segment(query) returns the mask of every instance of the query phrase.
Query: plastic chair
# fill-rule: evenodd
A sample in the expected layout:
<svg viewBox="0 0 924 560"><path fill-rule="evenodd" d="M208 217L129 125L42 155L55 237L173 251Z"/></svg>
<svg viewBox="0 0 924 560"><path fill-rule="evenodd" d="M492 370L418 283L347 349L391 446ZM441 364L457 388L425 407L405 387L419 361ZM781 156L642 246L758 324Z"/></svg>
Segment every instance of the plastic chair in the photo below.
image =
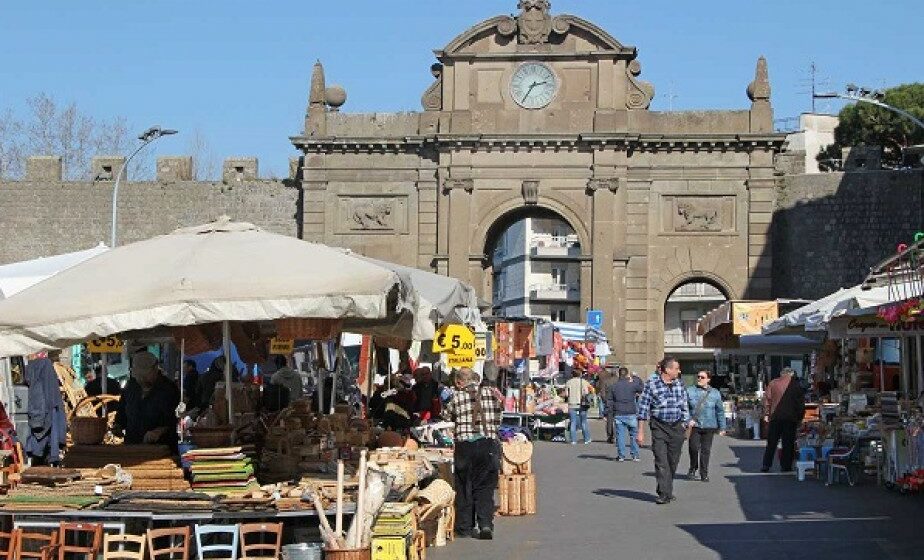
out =
<svg viewBox="0 0 924 560"><path fill-rule="evenodd" d="M15 555L16 560L34 559L41 560L50 560L56 557L59 534L58 530L54 530L49 533L39 533L27 532L20 530L16 544Z"/></svg>
<svg viewBox="0 0 924 560"><path fill-rule="evenodd" d="M23 529L14 529L10 532L4 532L0 531L0 541L5 542L5 546L0 546L0 557L3 560L15 560L16 556L15 557L18 541Z"/></svg>
<svg viewBox="0 0 924 560"><path fill-rule="evenodd" d="M848 484L853 487L857 482L852 475L849 467L852 466L852 460L854 455L857 450L857 445L850 448L833 449L827 456L828 470L828 475L826 485L829 486L835 482L835 472L842 472L846 474Z"/></svg>
<svg viewBox="0 0 924 560"><path fill-rule="evenodd" d="M283 526L282 523L248 523L239 526L240 536L241 560L267 559L275 559L279 557L281 548ZM255 537L256 542L248 542L248 537Z"/></svg>
<svg viewBox="0 0 924 560"><path fill-rule="evenodd" d="M238 560L239 536L239 532L238 525L196 525L194 530L195 534L197 551L197 558L200 560L210 560L220 558L223 560ZM230 544L221 543L203 545L203 537L212 537L219 538L223 535L230 536ZM211 553L220 553L222 556L212 556Z"/></svg>
<svg viewBox="0 0 924 560"><path fill-rule="evenodd" d="M102 524L92 523L81 523L61 522L59 527L58 560L70 560L77 556L84 556L88 560L95 560L101 549L103 529ZM84 539L89 540L89 545L76 544Z"/></svg>
<svg viewBox="0 0 924 560"><path fill-rule="evenodd" d="M146 535L147 545L150 560L189 560L189 552L191 533L189 526L158 529L149 529ZM161 547L158 542L167 539L166 546Z"/></svg>
<svg viewBox="0 0 924 560"><path fill-rule="evenodd" d="M798 461L802 462L806 462L810 461L814 463L817 458L817 452L815 448L811 447L803 447L799 449L799 454Z"/></svg>
<svg viewBox="0 0 924 560"><path fill-rule="evenodd" d="M104 534L103 556L103 560L143 560L145 552L145 537L125 534L119 535L114 535ZM130 550L126 548L126 544L135 545L136 549Z"/></svg>

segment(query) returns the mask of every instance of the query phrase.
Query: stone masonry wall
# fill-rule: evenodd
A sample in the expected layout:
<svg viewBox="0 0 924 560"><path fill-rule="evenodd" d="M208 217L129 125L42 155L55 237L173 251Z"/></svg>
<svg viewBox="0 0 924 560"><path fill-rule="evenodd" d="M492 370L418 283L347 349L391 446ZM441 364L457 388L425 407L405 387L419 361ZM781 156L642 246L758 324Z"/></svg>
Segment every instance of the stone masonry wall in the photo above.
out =
<svg viewBox="0 0 924 560"><path fill-rule="evenodd" d="M263 180L245 177L224 182L169 181L149 182L124 182L120 185L118 243L123 244L170 232L179 227L201 224L228 214L232 219L251 222L270 231L293 236L299 233L299 189L292 187L289 181ZM53 179L0 182L0 264L86 249L110 240L112 181L86 182L65 182Z"/></svg>
<svg viewBox="0 0 924 560"><path fill-rule="evenodd" d="M892 254L900 242L911 242L916 231L924 231L924 175L920 169L906 171L873 171L850 173L834 173L786 176L780 182L773 228L773 292L776 297L818 298L863 280L870 267Z"/></svg>

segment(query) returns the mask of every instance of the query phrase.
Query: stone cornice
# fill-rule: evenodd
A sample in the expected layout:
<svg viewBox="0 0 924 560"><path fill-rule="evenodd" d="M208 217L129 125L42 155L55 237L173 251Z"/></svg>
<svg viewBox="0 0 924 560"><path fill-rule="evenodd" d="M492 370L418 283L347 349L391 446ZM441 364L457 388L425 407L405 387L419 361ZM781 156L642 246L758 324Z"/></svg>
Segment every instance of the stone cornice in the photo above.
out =
<svg viewBox="0 0 924 560"><path fill-rule="evenodd" d="M461 189L468 193L472 193L474 189L474 184L473 179L455 179L451 178L444 181L442 187L443 194L449 194L452 190Z"/></svg>
<svg viewBox="0 0 924 560"><path fill-rule="evenodd" d="M716 151L782 150L785 140L785 134L754 134L750 133L685 135L613 133L588 133L584 134L460 134L445 134L392 137L313 137L299 136L291 138L292 143L305 153L397 153L413 151L426 147L442 150L463 149L491 150L496 149L526 149L553 150L586 147L599 149L615 148L648 152L657 151Z"/></svg>

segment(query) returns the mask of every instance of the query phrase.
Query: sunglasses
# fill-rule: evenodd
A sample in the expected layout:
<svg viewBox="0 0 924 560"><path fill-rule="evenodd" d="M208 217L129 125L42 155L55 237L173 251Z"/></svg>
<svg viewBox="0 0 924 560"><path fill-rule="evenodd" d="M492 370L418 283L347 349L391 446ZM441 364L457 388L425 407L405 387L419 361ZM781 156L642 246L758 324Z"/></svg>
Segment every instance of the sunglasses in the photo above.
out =
<svg viewBox="0 0 924 560"><path fill-rule="evenodd" d="M697 376L697 379L705 380L706 379L710 379L706 376Z"/></svg>

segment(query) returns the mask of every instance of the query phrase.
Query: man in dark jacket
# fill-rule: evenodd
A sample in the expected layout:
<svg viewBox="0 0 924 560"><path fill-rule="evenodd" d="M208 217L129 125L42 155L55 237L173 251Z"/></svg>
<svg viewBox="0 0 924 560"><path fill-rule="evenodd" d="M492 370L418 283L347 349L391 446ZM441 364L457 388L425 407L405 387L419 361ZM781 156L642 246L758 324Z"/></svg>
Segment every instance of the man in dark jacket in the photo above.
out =
<svg viewBox="0 0 924 560"><path fill-rule="evenodd" d="M157 444L168 445L176 451L178 441L176 409L180 401L179 392L175 384L161 374L157 367L157 358L149 352L140 352L132 356L131 372L132 377L122 394L115 422L117 429L124 430L126 444Z"/></svg>
<svg viewBox="0 0 924 560"><path fill-rule="evenodd" d="M614 444L614 417L609 411L609 396L611 388L616 382L618 378L618 373L609 367L600 374L596 391L597 395L599 395L602 401L603 414L605 418L605 423L607 439L607 443Z"/></svg>
<svg viewBox="0 0 924 560"><path fill-rule="evenodd" d="M780 376L769 383L764 396L764 409L766 413L765 419L768 423L767 445L765 451L761 471L766 473L770 470L778 444L782 441L782 448L780 458L781 472L792 472L795 452L795 443L796 431L804 416L805 404L805 394L798 379L794 379L794 371L790 368L783 368Z"/></svg>
<svg viewBox="0 0 924 560"><path fill-rule="evenodd" d="M611 387L607 394L607 409L613 420L617 445L618 461L626 461L630 459L626 451L626 438L628 435L631 451L631 460L639 462L639 445L636 439L638 431L638 418L637 397L644 390L644 386L640 379L631 375L626 367L621 367L618 377Z"/></svg>

